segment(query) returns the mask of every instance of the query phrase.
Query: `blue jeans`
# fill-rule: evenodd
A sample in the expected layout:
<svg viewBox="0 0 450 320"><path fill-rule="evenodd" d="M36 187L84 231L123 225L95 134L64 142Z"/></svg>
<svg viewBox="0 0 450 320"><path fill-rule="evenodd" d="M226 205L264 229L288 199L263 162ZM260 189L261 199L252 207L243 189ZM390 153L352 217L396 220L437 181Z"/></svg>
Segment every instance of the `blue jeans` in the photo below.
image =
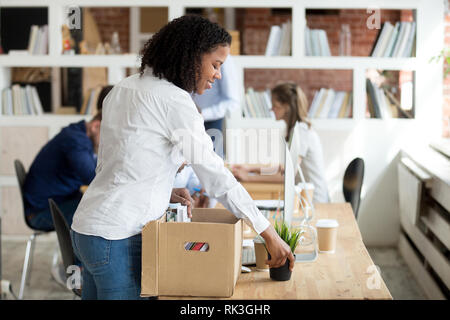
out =
<svg viewBox="0 0 450 320"><path fill-rule="evenodd" d="M46 231L51 231L55 230L53 220L51 215L50 208L37 212L26 213L27 219L29 223L34 229ZM57 203L57 204L63 215L69 227L71 226L74 214L82 197L82 194L77 192L74 196L70 198L63 202Z"/></svg>
<svg viewBox="0 0 450 320"><path fill-rule="evenodd" d="M75 254L82 263L82 300L130 300L145 299L140 297L141 285L141 251L142 239L140 234L121 240L107 240L101 237L96 236L84 235L71 230L72 245L74 249Z"/></svg>

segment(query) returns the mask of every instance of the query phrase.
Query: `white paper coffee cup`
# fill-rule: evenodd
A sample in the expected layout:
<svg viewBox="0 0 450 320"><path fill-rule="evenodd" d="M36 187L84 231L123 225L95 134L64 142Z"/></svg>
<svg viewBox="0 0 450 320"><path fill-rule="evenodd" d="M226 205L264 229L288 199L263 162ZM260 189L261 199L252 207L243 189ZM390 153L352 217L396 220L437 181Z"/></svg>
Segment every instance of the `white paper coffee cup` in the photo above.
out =
<svg viewBox="0 0 450 320"><path fill-rule="evenodd" d="M337 236L337 232L339 224L338 224L337 220L331 219L319 219L316 224L317 234L318 236L319 252L326 253L334 253L336 249Z"/></svg>
<svg viewBox="0 0 450 320"><path fill-rule="evenodd" d="M265 262L268 258L268 256L267 251L264 244L264 239L262 239L258 237L257 236L254 240L253 238L254 244L255 255L256 265L256 270L259 271L268 271L269 267Z"/></svg>

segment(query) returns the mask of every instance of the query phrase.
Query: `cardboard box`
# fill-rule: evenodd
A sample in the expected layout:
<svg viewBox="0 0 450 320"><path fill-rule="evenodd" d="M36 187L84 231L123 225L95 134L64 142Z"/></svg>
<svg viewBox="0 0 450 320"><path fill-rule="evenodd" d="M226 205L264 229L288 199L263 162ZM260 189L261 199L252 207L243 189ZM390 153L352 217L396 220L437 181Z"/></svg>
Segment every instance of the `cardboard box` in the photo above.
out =
<svg viewBox="0 0 450 320"><path fill-rule="evenodd" d="M242 221L225 209L193 209L192 221L188 223L170 222L165 222L165 215L158 220L149 222L142 230L142 263L141 296L159 296L163 295L172 296L223 297L232 296L241 268L242 232ZM204 242L209 244L209 250L204 252L200 251L186 250L184 245L188 242Z"/></svg>

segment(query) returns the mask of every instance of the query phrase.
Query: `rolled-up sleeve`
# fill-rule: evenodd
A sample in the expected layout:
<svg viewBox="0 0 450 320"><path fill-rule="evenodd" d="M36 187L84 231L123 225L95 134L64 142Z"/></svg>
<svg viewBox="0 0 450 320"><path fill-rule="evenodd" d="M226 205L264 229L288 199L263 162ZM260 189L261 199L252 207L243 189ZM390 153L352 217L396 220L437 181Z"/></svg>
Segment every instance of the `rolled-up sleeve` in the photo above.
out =
<svg viewBox="0 0 450 320"><path fill-rule="evenodd" d="M168 107L167 122L169 138L177 151L172 154L180 154L189 162L204 188L211 198L215 198L237 217L243 219L259 234L265 230L270 224L268 220L263 216L246 190L234 177L230 171L225 167L223 161L214 151L211 139L205 131L203 123L203 119L196 109L195 104L187 93L186 95L177 95L167 100Z"/></svg>

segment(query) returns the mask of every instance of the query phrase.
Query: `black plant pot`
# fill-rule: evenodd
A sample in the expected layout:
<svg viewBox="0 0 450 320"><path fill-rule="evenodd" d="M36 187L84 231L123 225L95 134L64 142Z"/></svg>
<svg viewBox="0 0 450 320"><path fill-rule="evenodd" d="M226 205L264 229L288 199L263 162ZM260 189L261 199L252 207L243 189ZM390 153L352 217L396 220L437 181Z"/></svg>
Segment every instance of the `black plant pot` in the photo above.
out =
<svg viewBox="0 0 450 320"><path fill-rule="evenodd" d="M280 267L276 268L269 268L270 277L272 280L279 281L286 281L290 280L292 272L289 269L290 260L288 259L287 259L284 265ZM268 253L268 259L270 260L271 258L270 253Z"/></svg>

